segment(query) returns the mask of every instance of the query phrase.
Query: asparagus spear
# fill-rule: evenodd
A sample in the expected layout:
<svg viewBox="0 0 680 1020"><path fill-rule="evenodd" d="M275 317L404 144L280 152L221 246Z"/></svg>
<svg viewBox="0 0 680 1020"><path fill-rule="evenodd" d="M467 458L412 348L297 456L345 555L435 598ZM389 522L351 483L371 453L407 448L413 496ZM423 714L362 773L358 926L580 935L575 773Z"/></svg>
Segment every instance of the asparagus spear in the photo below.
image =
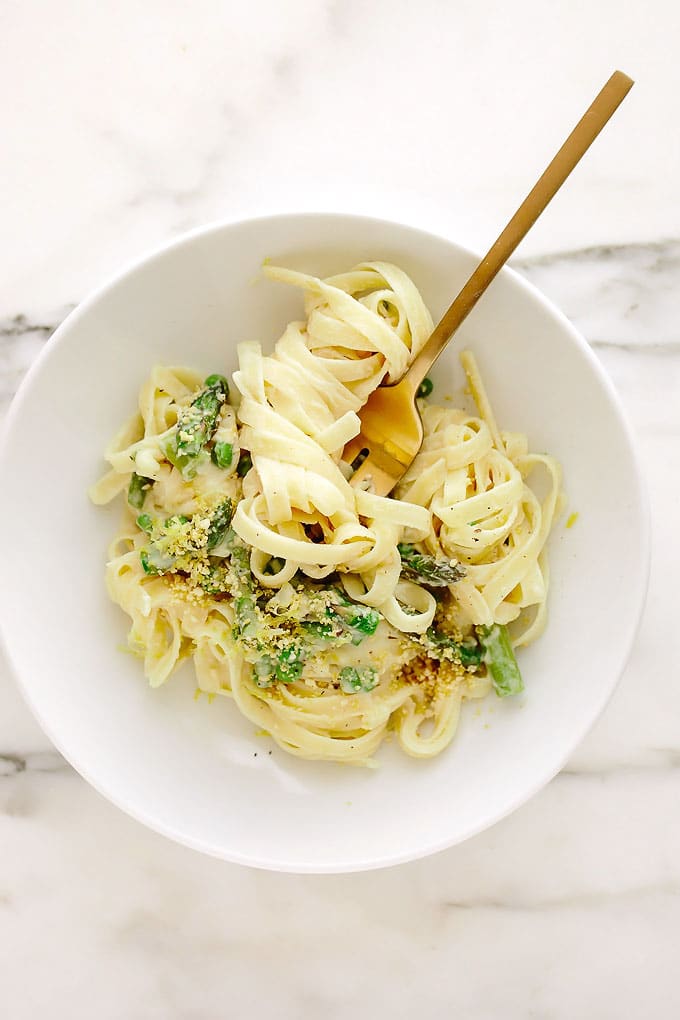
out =
<svg viewBox="0 0 680 1020"><path fill-rule="evenodd" d="M176 427L162 445L162 450L167 459L180 470L184 478L189 480L195 476L197 470L207 453L204 454L205 447L216 431L222 406L227 399L229 390L227 380L221 375L211 375L206 378L204 387L189 406L180 409Z"/></svg>
<svg viewBox="0 0 680 1020"><path fill-rule="evenodd" d="M197 457L216 430L221 408L228 396L228 385L224 376L212 375L205 380L205 387L197 396L188 407L183 408L179 415L177 425L177 452L179 456L192 458Z"/></svg>
<svg viewBox="0 0 680 1020"><path fill-rule="evenodd" d="M347 621L347 625L349 629L357 632L357 636L361 641L364 636L374 634L380 621L380 615L377 610L368 606L361 604L357 604L352 608L352 613Z"/></svg>
<svg viewBox="0 0 680 1020"><path fill-rule="evenodd" d="M464 570L460 565L447 560L439 560L430 555L418 552L412 545L401 543L397 546L402 562L402 572L413 580L432 587L442 587L450 585L461 579L464 575Z"/></svg>
<svg viewBox="0 0 680 1020"><path fill-rule="evenodd" d="M269 687L276 680L275 665L274 661L270 655L264 655L253 664L254 680L257 686L261 688Z"/></svg>
<svg viewBox="0 0 680 1020"><path fill-rule="evenodd" d="M149 514L144 513L139 515L136 519L137 526L143 531L150 535L153 527L153 520Z"/></svg>
<svg viewBox="0 0 680 1020"><path fill-rule="evenodd" d="M365 637L374 634L381 619L380 613L375 609L361 603L357 603L348 598L343 590L339 588L333 588L336 604L326 610L327 615L338 623L351 634L353 644L358 646Z"/></svg>
<svg viewBox="0 0 680 1020"><path fill-rule="evenodd" d="M495 690L498 696L503 697L520 693L524 688L520 671L514 653L506 626L496 624L476 628L484 650L484 659L492 678Z"/></svg>
<svg viewBox="0 0 680 1020"><path fill-rule="evenodd" d="M169 553L162 546L161 539L166 538L184 525L192 522L193 518L185 515L172 515L160 526L147 514L140 514L137 519L137 525L152 539L148 546L140 552L140 561L145 572L149 574L161 574L172 572L183 553ZM224 499L213 511L207 531L198 533L204 535L203 544L196 545L193 536L187 538L185 553L189 555L212 550L224 539L229 527L233 511L232 500ZM213 591L224 590L222 577L214 569L207 581Z"/></svg>
<svg viewBox="0 0 680 1020"><path fill-rule="evenodd" d="M324 641L331 641L339 636L339 627L334 627L331 622L312 620L302 620L300 624L304 631L313 638Z"/></svg>
<svg viewBox="0 0 680 1020"><path fill-rule="evenodd" d="M211 595L226 593L230 591L229 577L225 567L221 562L217 564L211 564L207 574L202 575L200 586L205 593Z"/></svg>
<svg viewBox="0 0 680 1020"><path fill-rule="evenodd" d="M453 653L454 659L466 667L478 666L482 663L483 650L480 645L456 641L451 637L431 626L426 632L425 640L430 656L439 659L441 650L448 649Z"/></svg>
<svg viewBox="0 0 680 1020"><path fill-rule="evenodd" d="M152 575L161 575L173 572L178 557L164 549L152 538L149 546L140 552L140 561L145 573ZM183 515L175 515L166 519L159 531L159 538L171 529L189 522L190 518ZM149 515L143 514L137 518L137 525L151 537L154 527L158 527Z"/></svg>
<svg viewBox="0 0 680 1020"><path fill-rule="evenodd" d="M232 574L236 582L236 590L232 587L231 594L236 597L235 606L235 635L247 639L256 637L260 627L261 617L254 594L253 578L250 569L250 555L247 547L231 528L227 528L222 540L223 545L229 550ZM263 682L260 686L267 686Z"/></svg>
<svg viewBox="0 0 680 1020"><path fill-rule="evenodd" d="M245 638L254 637L258 631L259 623L259 616L254 598L248 594L237 598L235 604L235 613L236 629L239 636Z"/></svg>
<svg viewBox="0 0 680 1020"><path fill-rule="evenodd" d="M298 680L302 673L304 662L304 658L302 650L298 644L290 644L282 649L277 655L277 659L275 667L276 676L281 682L288 683Z"/></svg>
<svg viewBox="0 0 680 1020"><path fill-rule="evenodd" d="M283 683L291 683L298 679L302 673L304 662L303 650L297 645L291 644L280 650L276 655L266 654L256 661L253 666L255 683L260 687L268 687L277 680Z"/></svg>
<svg viewBox="0 0 680 1020"><path fill-rule="evenodd" d="M206 549L210 551L217 547L224 539L229 528L233 514L233 505L230 499L227 498L219 504L213 512L210 525L207 535Z"/></svg>
<svg viewBox="0 0 680 1020"><path fill-rule="evenodd" d="M240 589L244 592L252 593L253 587L253 580L250 568L250 554L248 548L230 526L226 531L220 544L228 550L232 567L236 576Z"/></svg>
<svg viewBox="0 0 680 1020"><path fill-rule="evenodd" d="M147 549L140 550L140 562L145 573L149 575L162 575L166 573L171 572L175 564L176 558L160 551L157 547L152 545Z"/></svg>
<svg viewBox="0 0 680 1020"><path fill-rule="evenodd" d="M365 605L351 602L347 600L339 610L331 611L334 616L338 617L343 626L352 635L352 644L359 645L366 637L374 634L380 621L381 617L378 611Z"/></svg>
<svg viewBox="0 0 680 1020"><path fill-rule="evenodd" d="M345 693L350 694L362 692L368 692L374 689L378 682L378 676L376 670L371 667L357 667L348 666L341 669L339 675L339 679L341 688Z"/></svg>
<svg viewBox="0 0 680 1020"><path fill-rule="evenodd" d="M129 484L127 497L128 503L132 508L140 510L143 506L148 489L154 484L154 480L137 474L133 473Z"/></svg>

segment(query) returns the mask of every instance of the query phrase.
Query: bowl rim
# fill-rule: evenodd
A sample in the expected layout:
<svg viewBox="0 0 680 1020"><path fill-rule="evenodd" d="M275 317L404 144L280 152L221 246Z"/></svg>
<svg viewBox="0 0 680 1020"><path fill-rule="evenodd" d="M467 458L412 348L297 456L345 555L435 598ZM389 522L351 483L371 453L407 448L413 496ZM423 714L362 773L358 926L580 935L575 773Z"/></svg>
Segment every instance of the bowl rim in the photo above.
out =
<svg viewBox="0 0 680 1020"><path fill-rule="evenodd" d="M186 834L127 803L92 776L88 765L82 765L77 754L63 746L31 693L11 650L11 640L2 609L5 587L0 585L0 645L24 701L46 736L71 767L99 794L136 821L175 842L218 859L248 867L284 873L303 874L336 874L377 870L419 860L457 845L495 825L531 799L555 777L601 716L620 682L639 631L648 593L651 562L651 512L648 488L632 427L615 386L588 343L562 310L513 267L505 265L500 272L555 318L583 355L606 393L634 469L632 490L637 500L640 518L639 567L641 577L633 612L634 624L619 645L617 664L599 697L591 706L587 719L576 728L561 758L544 770L501 811L452 837L438 840L415 851L408 850L369 860L353 862L279 859L274 856L257 858L231 850L226 851L210 843ZM199 225L132 258L87 294L62 320L29 367L11 401L0 429L0 468L16 421L23 407L35 376L40 373L71 327L102 298L137 271L177 249L190 246L196 240L234 227L284 220L350 220L393 227L449 245L468 257L479 260L479 254L447 236L405 221L352 212L313 210L293 210L230 218L221 218Z"/></svg>

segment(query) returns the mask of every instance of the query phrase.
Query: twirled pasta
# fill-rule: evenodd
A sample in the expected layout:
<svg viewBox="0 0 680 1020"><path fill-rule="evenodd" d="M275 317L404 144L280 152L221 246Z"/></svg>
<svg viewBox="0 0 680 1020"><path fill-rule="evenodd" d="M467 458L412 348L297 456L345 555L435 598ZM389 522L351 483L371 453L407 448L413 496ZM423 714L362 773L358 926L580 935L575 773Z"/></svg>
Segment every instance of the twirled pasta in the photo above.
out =
<svg viewBox="0 0 680 1020"><path fill-rule="evenodd" d="M547 589L546 542L554 520L560 484L559 466L552 457L528 453L526 436L499 432L473 356L467 352L462 359L479 414L421 403L425 438L420 451L392 499L350 485L351 467L342 460L343 449L361 428L357 413L377 385L398 380L431 333L433 321L412 281L397 266L371 261L326 280L282 268L264 267L270 279L300 287L305 294L305 319L289 324L269 356L255 343L240 343L234 382L241 399L236 407L225 402L218 382L201 391L201 378L188 369L156 367L140 391L139 410L104 453L111 469L90 491L94 503L106 503L133 483L145 510L141 517L126 506L123 524L111 547L106 572L109 594L131 617L130 645L143 656L146 675L154 686L165 682L181 659L192 656L200 692L232 696L242 713L291 754L311 758L367 764L387 733L394 732L406 753L426 758L438 753L453 739L463 699L483 697L491 688L491 675L479 658L471 664L464 657L485 627L511 624L514 645L528 644L544 627ZM443 591L405 569L404 541L432 563L459 564L465 574ZM229 538L209 551L205 539L218 507L234 507ZM536 466L548 475L547 495L541 503L526 481ZM205 447L189 463L181 454L199 434ZM186 543L178 549L168 546L171 529ZM276 651L285 657L287 673L274 664ZM215 457L218 438L229 458ZM156 566L149 566L149 544L154 548Z"/></svg>

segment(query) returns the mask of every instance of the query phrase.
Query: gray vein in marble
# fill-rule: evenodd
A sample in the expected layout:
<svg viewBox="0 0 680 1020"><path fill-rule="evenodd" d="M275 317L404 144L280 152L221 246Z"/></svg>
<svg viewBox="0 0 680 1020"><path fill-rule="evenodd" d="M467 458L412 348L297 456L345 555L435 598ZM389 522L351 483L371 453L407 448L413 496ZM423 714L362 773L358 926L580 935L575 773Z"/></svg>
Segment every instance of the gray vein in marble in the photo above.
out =
<svg viewBox="0 0 680 1020"><path fill-rule="evenodd" d="M22 336L29 332L44 333L48 336L53 332L56 327L55 325L44 325L29 322L24 315L17 315L1 324L0 325L0 338Z"/></svg>
<svg viewBox="0 0 680 1020"><path fill-rule="evenodd" d="M614 349L625 353L651 355L675 355L680 353L680 340L656 343L634 342L623 342L602 339L589 341L589 346L595 350L610 350Z"/></svg>
<svg viewBox="0 0 680 1020"><path fill-rule="evenodd" d="M556 303L591 343L602 341L619 345L659 345L680 340L680 303L677 296L680 291L680 239L669 239L655 243L596 247L514 261L512 265Z"/></svg>
<svg viewBox="0 0 680 1020"><path fill-rule="evenodd" d="M0 417L5 412L24 375L60 322L71 310L71 306L59 310L55 313L54 322L35 321L23 314L18 314L8 319L0 320Z"/></svg>
<svg viewBox="0 0 680 1020"><path fill-rule="evenodd" d="M680 239L665 242L591 248L513 261L513 267L551 297L587 338L592 347L617 347L633 351L641 349L663 353L680 350L680 303L676 295L680 292ZM176 188L155 182L148 192L137 192L131 203L166 197L181 206L202 190L211 171L209 166L220 161L216 150L207 160L204 174L190 186ZM46 338L74 305L68 305L55 318L55 323L32 322L29 314L19 314L0 322L0 341L35 334ZM230 109L227 116L236 116L235 111ZM142 160L144 152L137 153Z"/></svg>
<svg viewBox="0 0 680 1020"><path fill-rule="evenodd" d="M535 913L543 913L555 910L579 910L603 906L613 902L620 905L626 902L634 902L657 896L680 896L680 882L671 882L655 883L623 889L595 891L543 898L539 900L510 895L498 900L492 898L476 897L470 900L443 900L441 906L446 910L466 910Z"/></svg>
<svg viewBox="0 0 680 1020"><path fill-rule="evenodd" d="M37 752L25 755L9 753L0 753L0 780L13 778L23 772L42 773L53 773L57 771L71 769L63 757L56 750L47 752Z"/></svg>
<svg viewBox="0 0 680 1020"><path fill-rule="evenodd" d="M636 758L629 758L624 761L613 761L606 767L586 764L580 765L572 762L560 771L559 776L568 779L593 779L602 780L606 779L614 774L618 777L624 774L645 774L658 771L674 771L680 769L680 744L676 747L654 747L644 748Z"/></svg>
<svg viewBox="0 0 680 1020"><path fill-rule="evenodd" d="M597 245L568 251L548 253L517 261L517 266L546 267L558 267L577 258L599 261L620 262L622 253L626 253L626 261L637 266L642 255L645 265L645 271L656 272L666 272L669 268L673 271L680 272L680 239L668 238L656 242L640 243L625 245Z"/></svg>
<svg viewBox="0 0 680 1020"><path fill-rule="evenodd" d="M582 765L571 763L563 768L555 778L565 780L605 781L619 778L625 775L645 776L655 772L671 772L680 770L680 744L678 747L646 748L638 756L619 761L615 760L605 766L586 763ZM35 752L24 754L6 751L0 753L0 781L15 778L24 773L53 773L59 771L71 771L71 766L56 750Z"/></svg>

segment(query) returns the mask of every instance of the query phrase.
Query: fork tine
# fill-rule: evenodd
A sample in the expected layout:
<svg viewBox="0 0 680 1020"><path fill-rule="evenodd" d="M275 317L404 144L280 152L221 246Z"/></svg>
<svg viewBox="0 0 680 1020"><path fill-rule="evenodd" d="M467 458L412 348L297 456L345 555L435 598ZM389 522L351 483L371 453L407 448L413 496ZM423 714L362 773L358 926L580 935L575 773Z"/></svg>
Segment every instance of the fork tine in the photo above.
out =
<svg viewBox="0 0 680 1020"><path fill-rule="evenodd" d="M357 487L370 479L372 491L377 495L388 495L393 489L406 471L408 467L388 454L381 446L371 446L361 434L355 439L359 441L357 452L352 459L364 450L369 451L365 459L350 478L350 485Z"/></svg>
<svg viewBox="0 0 680 1020"><path fill-rule="evenodd" d="M370 450L370 444L360 432L358 435L348 442L344 448L342 457L345 462L352 464L363 450Z"/></svg>

